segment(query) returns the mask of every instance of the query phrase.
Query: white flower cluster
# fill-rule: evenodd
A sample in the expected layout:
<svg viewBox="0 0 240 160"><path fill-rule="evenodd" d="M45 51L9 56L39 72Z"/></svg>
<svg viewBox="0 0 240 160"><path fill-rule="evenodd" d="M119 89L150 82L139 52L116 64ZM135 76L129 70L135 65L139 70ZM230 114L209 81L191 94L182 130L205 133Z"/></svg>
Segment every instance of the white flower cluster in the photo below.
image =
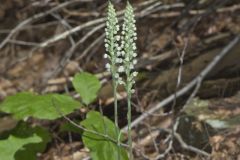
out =
<svg viewBox="0 0 240 160"><path fill-rule="evenodd" d="M109 63L108 62L105 66L107 70L107 71L111 72L113 77L114 77L117 82L122 80L117 71L117 65L120 63L122 63L122 58L121 60L119 52L121 52L121 49L118 43L120 40L121 39L119 35L117 35L120 28L119 29L118 21L117 19L115 10L113 5L109 2L108 9L106 25L105 31L106 37L104 41L105 43L106 53L104 54L104 58L108 59Z"/></svg>
<svg viewBox="0 0 240 160"><path fill-rule="evenodd" d="M134 16L133 9L129 2L128 1L124 17L124 22L122 28L122 35L121 46L123 47L125 55L124 53L124 56L123 65L126 70L125 71L127 78L128 88L132 88L132 87L135 82L135 80L134 80L138 73L139 72L134 71L134 67L137 63L137 58L136 60L137 55L136 50L136 45L135 41L137 40L136 27L135 23L136 23ZM133 92L134 92L133 88L132 91Z"/></svg>
<svg viewBox="0 0 240 160"><path fill-rule="evenodd" d="M106 34L105 45L107 53L105 55L104 53L104 58L108 59L109 63L106 64L106 69L112 73L112 77L114 77L118 84L124 84L128 88L132 88L132 87L135 82L134 78L138 75L136 71L134 71L134 67L137 63L137 58L136 60L137 55L136 50L136 44L135 42L137 39L136 29L134 15L132 6L128 3L126 9L124 17L124 22L122 26L122 30L120 35L118 35L119 30L118 19L117 21L115 10L112 4L109 1L108 10L108 16L106 24L106 28L105 30ZM120 76L125 74L126 76L126 82L124 82Z"/></svg>

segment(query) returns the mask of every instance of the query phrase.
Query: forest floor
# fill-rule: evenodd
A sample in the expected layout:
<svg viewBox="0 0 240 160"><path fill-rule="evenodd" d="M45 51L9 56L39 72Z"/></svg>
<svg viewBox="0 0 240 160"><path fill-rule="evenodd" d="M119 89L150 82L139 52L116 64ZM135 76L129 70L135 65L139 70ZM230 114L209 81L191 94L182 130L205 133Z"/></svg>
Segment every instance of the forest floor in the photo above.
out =
<svg viewBox="0 0 240 160"><path fill-rule="evenodd" d="M153 160L157 159L176 160L180 159L193 160L209 159L216 160L240 160L240 42L239 38L240 30L240 0L204 0L200 1L180 0L163 1L153 0L132 0L131 2L135 8L138 37L137 44L138 60L137 69L139 73L132 102L133 106L133 120L143 119L133 127L134 153L137 160ZM106 62L103 58L104 51L104 31L107 2L103 0L94 1L90 0L75 0L71 1L45 0L40 1L34 0L6 0L1 2L0 11L0 102L8 96L23 91L34 91L40 94L47 93L67 93L75 97L76 95L71 84L72 77L78 72L85 71L96 74L103 84L96 101L87 108L70 115L70 119L82 119L88 110L99 109L100 103L104 114L113 120L113 97L110 77L104 67ZM59 127L65 120L60 119L53 123L40 122L52 131L54 139L48 146L46 151L38 156L38 160L80 160L88 156L88 150L84 147L79 135L72 133L61 133ZM125 91L119 88L120 124L123 129L126 124L126 112ZM0 119L0 133L14 125L15 121L8 119L3 115ZM125 1L115 0L116 9L122 17L121 11L125 6ZM224 49L227 55L220 56ZM183 93L176 93L180 90L185 89ZM220 57L220 61L215 60ZM210 67L214 62L218 62Z"/></svg>

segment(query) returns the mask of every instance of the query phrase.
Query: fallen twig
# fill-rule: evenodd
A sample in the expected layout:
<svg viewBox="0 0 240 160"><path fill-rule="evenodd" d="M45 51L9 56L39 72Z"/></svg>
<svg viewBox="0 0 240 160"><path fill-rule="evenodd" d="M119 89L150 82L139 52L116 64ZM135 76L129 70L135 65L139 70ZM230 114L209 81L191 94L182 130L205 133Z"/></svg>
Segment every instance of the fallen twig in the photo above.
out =
<svg viewBox="0 0 240 160"><path fill-rule="evenodd" d="M177 90L176 96L179 97L183 95L193 88L199 81L204 79L207 75L216 65L226 54L228 54L231 49L238 43L240 38L239 35L233 39L228 45L224 47L222 51L212 60L200 74L189 83L183 88L178 91ZM161 108L167 105L174 100L175 96L175 94L172 94L154 107L145 112L140 116L133 121L131 125L133 127L139 124L140 123L150 115L157 111ZM127 127L126 125L123 129L122 127L122 131L125 132L127 131Z"/></svg>
<svg viewBox="0 0 240 160"><path fill-rule="evenodd" d="M84 42L93 34L97 31L105 26L105 24L100 24L102 25L97 26L86 34L86 35L81 39L74 45L68 50L64 57L61 61L60 63L54 70L49 77L46 77L45 82L47 82L49 78L53 77L58 74L58 73L62 71L62 70L65 66L74 53L74 52L77 48L80 45Z"/></svg>
<svg viewBox="0 0 240 160"><path fill-rule="evenodd" d="M88 2L91 0L71 0L73 1L68 1L57 6L45 12L42 12L38 14L36 14L29 18L25 20L20 23L13 29L11 31L8 35L2 42L0 45L0 49L2 49L6 44L7 43L8 43L12 36L20 30L20 29L33 22L50 14L67 6L74 3L79 2Z"/></svg>

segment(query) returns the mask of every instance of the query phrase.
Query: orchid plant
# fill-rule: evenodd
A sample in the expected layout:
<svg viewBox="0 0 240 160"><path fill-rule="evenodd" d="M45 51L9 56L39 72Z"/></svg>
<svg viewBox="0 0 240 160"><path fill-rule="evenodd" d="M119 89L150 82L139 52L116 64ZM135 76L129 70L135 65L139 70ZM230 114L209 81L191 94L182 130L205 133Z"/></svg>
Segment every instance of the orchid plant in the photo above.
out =
<svg viewBox="0 0 240 160"><path fill-rule="evenodd" d="M118 116L117 93L117 88L119 84L124 86L127 93L127 97L128 111L127 115L128 123L128 143L130 150L130 159L133 159L132 150L131 126L131 97L135 90L134 91L133 87L135 83L135 78L139 72L134 71L134 67L137 63L136 43L134 42L137 40L137 36L135 23L136 23L134 16L134 11L130 3L128 1L126 8L124 16L124 21L121 27L121 33L118 23L115 10L111 2L109 2L108 9L108 15L107 19L105 33L106 31L106 37L105 41L106 53L104 54L104 58L108 59L108 63L106 64L106 68L111 74L113 81L114 104L115 116L115 125L118 126ZM117 134L120 135L120 133Z"/></svg>
<svg viewBox="0 0 240 160"><path fill-rule="evenodd" d="M45 151L47 144L52 140L51 132L46 128L37 124L32 125L28 120L30 117L35 119L51 121L61 118L67 120L60 128L61 132L74 132L78 133L82 136L82 140L84 144L89 150L90 155L93 160L133 160L131 132L131 97L134 92L134 85L137 74L134 68L137 62L136 46L135 42L137 38L133 9L128 1L124 16L123 24L119 27L117 16L113 5L109 1L106 25L106 36L105 40L106 54L103 55L108 61L105 68L111 73L113 81L114 102L115 114L115 125L111 120L104 116L100 112L94 111L89 111L84 120L74 122L67 116L82 107L86 107L97 99L98 92L101 87L101 83L97 77L87 72L82 72L75 75L72 82L74 89L80 96L81 102L73 98L69 95L53 93L48 93L43 95L32 92L21 92L6 98L0 105L0 111L16 120L16 125L10 130L4 131L4 133L0 133L0 158L6 160L16 160L21 159L36 160L38 154ZM127 93L127 97L128 111L127 115L128 123L128 145L122 143L123 139L118 125L118 112L117 89L119 85L123 85ZM130 149L128 157L126 148Z"/></svg>

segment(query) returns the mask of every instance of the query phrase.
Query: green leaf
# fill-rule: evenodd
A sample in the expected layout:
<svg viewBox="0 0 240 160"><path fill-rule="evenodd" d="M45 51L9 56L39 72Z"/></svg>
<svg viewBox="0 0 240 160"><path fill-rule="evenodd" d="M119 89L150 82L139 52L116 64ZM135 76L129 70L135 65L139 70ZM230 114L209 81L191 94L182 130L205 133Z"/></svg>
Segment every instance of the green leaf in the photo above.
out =
<svg viewBox="0 0 240 160"><path fill-rule="evenodd" d="M83 133L82 129L79 128L75 126L69 122L65 122L67 123L63 123L60 127L60 132L70 132L77 133L81 135ZM80 122L73 121L77 124Z"/></svg>
<svg viewBox="0 0 240 160"><path fill-rule="evenodd" d="M26 122L21 122L12 132L12 134L18 137L29 137L35 134L40 137L42 141L39 143L34 143L28 144L24 146L24 149L19 150L15 155L15 159L18 160L26 160L24 159L31 160L36 160L36 154L44 151L47 145L47 144L51 139L51 138L48 131L45 129L41 127L36 127L32 128L25 123Z"/></svg>
<svg viewBox="0 0 240 160"><path fill-rule="evenodd" d="M32 93L26 92L22 92L24 93L19 93L13 96L10 96L6 98L4 102L0 105L0 110L7 113L13 114L13 116L17 119L23 119L27 117L32 117L36 118L41 119L53 120L62 116L61 114L65 115L71 113L75 109L79 108L81 105L79 102L73 99L69 96L63 95L54 94L38 95Z"/></svg>
<svg viewBox="0 0 240 160"><path fill-rule="evenodd" d="M90 149L92 159L95 160L112 160L117 159L118 153L120 154L120 160L128 160L128 158L126 150L122 147L118 147L114 142L110 141L102 136L87 132L84 132L82 138L85 145L87 147ZM113 122L106 117L102 116L99 112L91 111L87 114L87 116L86 120L82 121L81 124L82 125L86 128L90 130L93 130L99 133L107 135L113 139L117 140L118 136L116 132L116 127Z"/></svg>
<svg viewBox="0 0 240 160"><path fill-rule="evenodd" d="M23 138L16 137L11 135L8 139L4 140L0 140L0 156L2 160L12 160L16 159L14 157L16 152L21 149L25 149L24 146L26 144L33 143L37 143L41 142L41 138L35 134L34 133L31 137Z"/></svg>
<svg viewBox="0 0 240 160"><path fill-rule="evenodd" d="M73 80L73 85L76 90L80 95L82 99L83 102L87 105L94 101L96 99L97 95L98 92L101 86L101 85L97 77L89 73L83 72L82 73L76 74Z"/></svg>
<svg viewBox="0 0 240 160"><path fill-rule="evenodd" d="M35 134L39 137L41 138L41 142L37 143L35 143L25 144L24 147L19 150L15 153L15 160L36 160L36 157L37 153L40 153L44 151L47 145L47 144L51 139L51 138L48 131L45 129L41 127L37 127L39 126L33 128L28 125L27 123L20 121L15 128L0 135L0 139L3 140L8 138L6 137L12 136L23 139L31 137Z"/></svg>

